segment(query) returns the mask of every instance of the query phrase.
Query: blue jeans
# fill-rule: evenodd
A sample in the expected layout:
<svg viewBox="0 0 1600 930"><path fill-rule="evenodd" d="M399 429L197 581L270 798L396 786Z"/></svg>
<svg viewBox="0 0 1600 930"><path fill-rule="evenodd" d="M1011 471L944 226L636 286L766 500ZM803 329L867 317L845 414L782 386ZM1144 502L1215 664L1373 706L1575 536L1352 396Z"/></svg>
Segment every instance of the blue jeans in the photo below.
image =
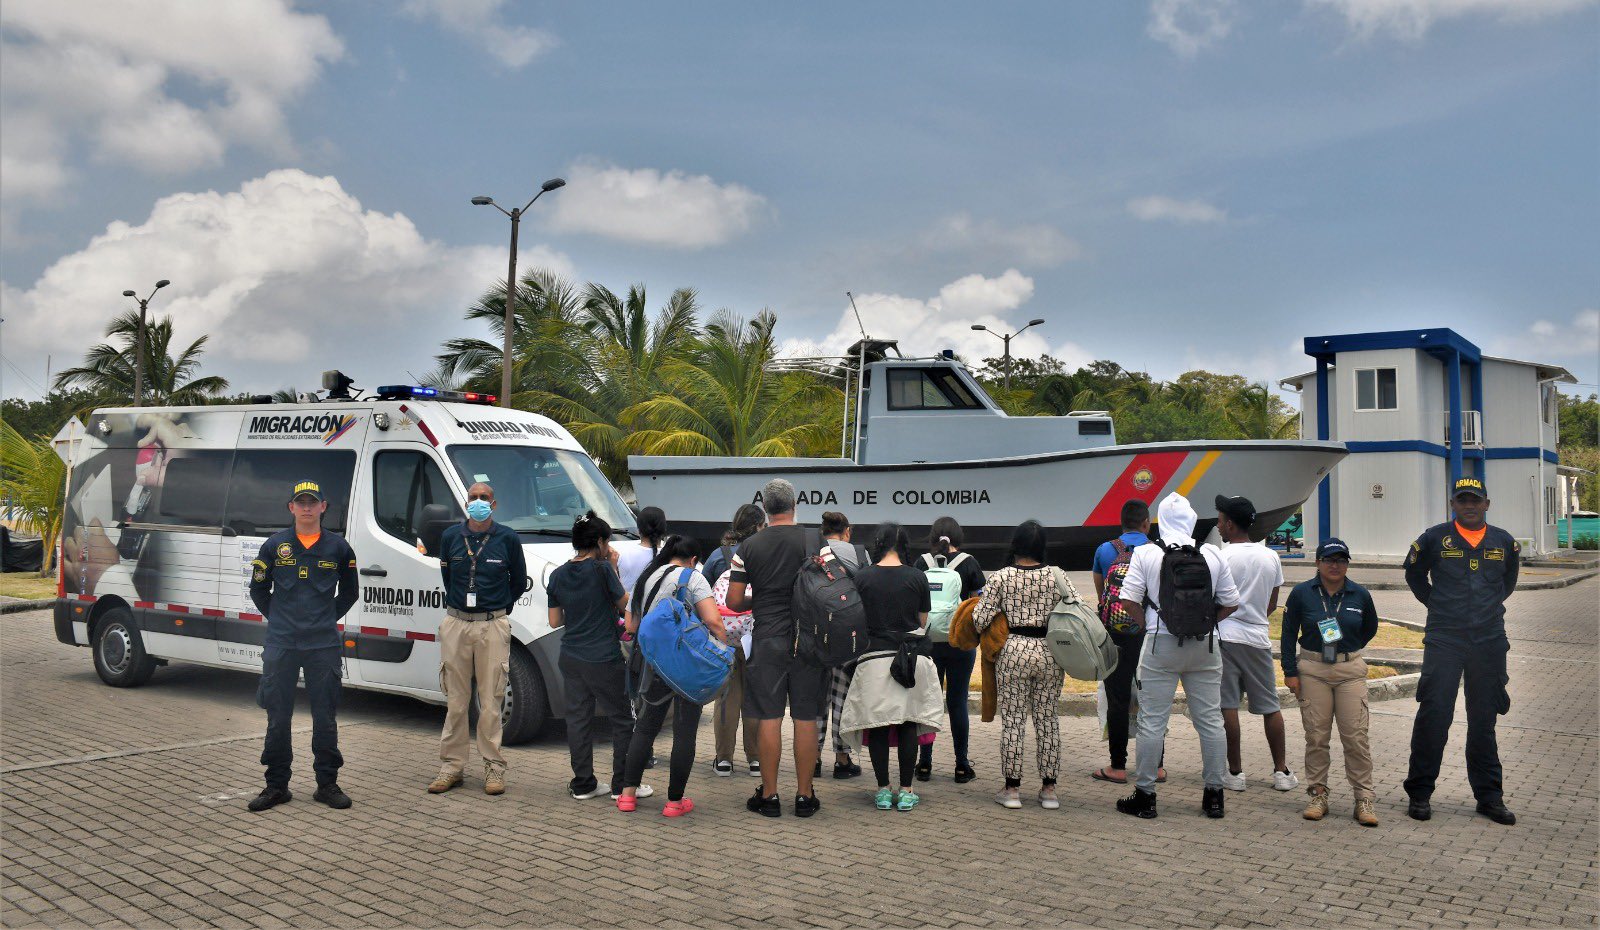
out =
<svg viewBox="0 0 1600 930"><path fill-rule="evenodd" d="M263 668L256 701L267 712L268 722L261 762L266 767L265 780L268 787L287 788L290 781L293 754L291 729L299 675L303 668L312 717L313 767L319 787L335 783L343 760L337 744L336 714L342 685L342 646L305 650L266 646L263 652Z"/></svg>
<svg viewBox="0 0 1600 930"><path fill-rule="evenodd" d="M946 707L956 765L965 766L970 764L968 759L970 682L977 655L977 649L965 650L956 649L947 643L929 643L930 653L946 693ZM923 745L921 749L921 762L931 766L933 745Z"/></svg>

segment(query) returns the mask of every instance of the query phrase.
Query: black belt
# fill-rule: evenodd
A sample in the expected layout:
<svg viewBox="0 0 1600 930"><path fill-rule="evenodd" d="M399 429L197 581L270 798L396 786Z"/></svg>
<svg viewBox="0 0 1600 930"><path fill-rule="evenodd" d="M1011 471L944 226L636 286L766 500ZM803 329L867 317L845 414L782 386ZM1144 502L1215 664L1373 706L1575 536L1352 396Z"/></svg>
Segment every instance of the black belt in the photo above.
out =
<svg viewBox="0 0 1600 930"><path fill-rule="evenodd" d="M1008 629L1008 635L1016 635L1033 638L1043 638L1047 635L1048 627L1030 626L1010 626Z"/></svg>

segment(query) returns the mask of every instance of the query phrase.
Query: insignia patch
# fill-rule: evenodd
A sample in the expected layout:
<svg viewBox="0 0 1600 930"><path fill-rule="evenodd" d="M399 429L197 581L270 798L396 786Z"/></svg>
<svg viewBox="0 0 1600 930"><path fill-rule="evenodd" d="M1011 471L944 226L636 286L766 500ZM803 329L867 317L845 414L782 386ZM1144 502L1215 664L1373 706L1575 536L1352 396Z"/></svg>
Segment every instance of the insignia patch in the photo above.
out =
<svg viewBox="0 0 1600 930"><path fill-rule="evenodd" d="M292 544L286 542L280 544L277 549L277 554L279 559L291 559L293 555L293 549Z"/></svg>
<svg viewBox="0 0 1600 930"><path fill-rule="evenodd" d="M1469 568L1472 572L1478 570L1479 564L1479 559L1475 558L1469 559Z"/></svg>
<svg viewBox="0 0 1600 930"><path fill-rule="evenodd" d="M348 568L356 568L357 564L356 559L351 559L348 563Z"/></svg>
<svg viewBox="0 0 1600 930"><path fill-rule="evenodd" d="M324 569L337 569L337 563L332 561L320 561L317 563L319 568Z"/></svg>
<svg viewBox="0 0 1600 930"><path fill-rule="evenodd" d="M293 567L299 564L296 559L279 559L275 560L274 564L279 567Z"/></svg>
<svg viewBox="0 0 1600 930"><path fill-rule="evenodd" d="M1505 550L1498 548L1484 550L1484 559L1491 560L1504 561L1505 557Z"/></svg>
<svg viewBox="0 0 1600 930"><path fill-rule="evenodd" d="M267 573L267 566L265 562L259 559L252 560L252 581L258 583L266 581Z"/></svg>
<svg viewBox="0 0 1600 930"><path fill-rule="evenodd" d="M1441 547L1446 550L1453 550L1455 547L1453 536L1449 535L1445 535L1441 541Z"/></svg>
<svg viewBox="0 0 1600 930"><path fill-rule="evenodd" d="M303 579L307 579L309 576L309 567L300 567L298 573L298 578Z"/></svg>
<svg viewBox="0 0 1600 930"><path fill-rule="evenodd" d="M1448 549L1441 552L1441 556L1447 558L1461 558L1465 557L1465 553L1463 551L1454 549Z"/></svg>
<svg viewBox="0 0 1600 930"><path fill-rule="evenodd" d="M1140 468L1134 474L1132 478L1132 484L1136 489L1141 491L1148 490L1152 485L1154 481L1154 476L1152 471L1147 468Z"/></svg>

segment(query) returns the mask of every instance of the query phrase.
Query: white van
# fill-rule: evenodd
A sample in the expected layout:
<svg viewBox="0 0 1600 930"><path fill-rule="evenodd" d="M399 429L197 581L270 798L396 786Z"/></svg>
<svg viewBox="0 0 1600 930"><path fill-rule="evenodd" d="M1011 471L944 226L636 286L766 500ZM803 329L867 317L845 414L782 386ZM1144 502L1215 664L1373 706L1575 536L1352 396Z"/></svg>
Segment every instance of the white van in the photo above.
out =
<svg viewBox="0 0 1600 930"><path fill-rule="evenodd" d="M492 484L498 504L495 519L520 534L532 583L511 615L513 641L503 730L506 743L526 742L565 707L557 661L559 637L549 625L543 584L555 566L571 557L570 530L574 518L591 508L623 535L637 536L633 515L574 438L554 421L536 414L494 407L492 396L399 385L378 389L376 398L308 403L94 410L85 437L69 466L69 497L64 519L55 628L61 642L91 647L97 673L108 685L142 685L167 659L259 671L266 624L247 595L251 561L266 537L291 525L287 490L300 478L319 481L329 502L323 526L346 537L357 555L362 596L343 620L346 685L404 694L440 705L438 628L445 609L436 547L443 529L462 518L466 487L479 480Z"/></svg>

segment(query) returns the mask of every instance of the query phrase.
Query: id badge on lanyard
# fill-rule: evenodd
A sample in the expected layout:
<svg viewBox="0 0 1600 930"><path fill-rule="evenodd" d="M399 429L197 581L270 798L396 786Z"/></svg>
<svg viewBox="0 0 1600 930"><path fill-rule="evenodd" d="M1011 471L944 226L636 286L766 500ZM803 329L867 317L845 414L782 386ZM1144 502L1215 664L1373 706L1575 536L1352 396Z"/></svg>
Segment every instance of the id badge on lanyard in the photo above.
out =
<svg viewBox="0 0 1600 930"><path fill-rule="evenodd" d="M1342 634L1337 617L1329 616L1319 621L1318 626L1324 645L1334 644L1342 640Z"/></svg>
<svg viewBox="0 0 1600 930"><path fill-rule="evenodd" d="M467 536L464 532L462 538L464 548L471 560L469 576L469 586L465 596L465 604L468 609L477 607L477 593L475 589L475 578L478 559L486 546L487 539L481 541L478 550L474 553Z"/></svg>
<svg viewBox="0 0 1600 930"><path fill-rule="evenodd" d="M1323 644L1321 652L1322 661L1331 664L1336 662L1339 650L1338 644L1343 638L1338 619L1339 613L1344 599L1342 594L1330 604L1327 598L1323 597L1324 617L1317 623Z"/></svg>

